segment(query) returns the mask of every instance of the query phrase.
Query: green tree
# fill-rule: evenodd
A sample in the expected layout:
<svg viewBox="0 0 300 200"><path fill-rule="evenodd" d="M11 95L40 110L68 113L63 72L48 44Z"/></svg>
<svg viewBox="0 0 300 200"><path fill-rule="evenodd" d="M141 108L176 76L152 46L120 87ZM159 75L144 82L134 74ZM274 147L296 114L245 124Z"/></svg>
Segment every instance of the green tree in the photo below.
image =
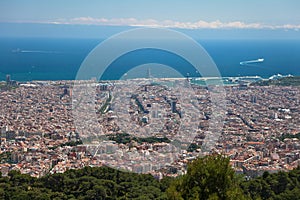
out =
<svg viewBox="0 0 300 200"><path fill-rule="evenodd" d="M290 199L300 199L300 167L289 172L280 172L272 174L264 173L262 177L258 177L249 181L245 181L240 184L243 189L245 194L249 194L253 199Z"/></svg>
<svg viewBox="0 0 300 200"><path fill-rule="evenodd" d="M202 158L198 158L188 165L187 174L178 178L177 180L172 183L170 187L167 191L167 194L170 199L209 199L246 199L243 192L239 186L238 180L234 172L229 163L229 159L221 155L216 155L212 156L207 156Z"/></svg>
<svg viewBox="0 0 300 200"><path fill-rule="evenodd" d="M5 199L5 193L4 189L0 188L0 200Z"/></svg>

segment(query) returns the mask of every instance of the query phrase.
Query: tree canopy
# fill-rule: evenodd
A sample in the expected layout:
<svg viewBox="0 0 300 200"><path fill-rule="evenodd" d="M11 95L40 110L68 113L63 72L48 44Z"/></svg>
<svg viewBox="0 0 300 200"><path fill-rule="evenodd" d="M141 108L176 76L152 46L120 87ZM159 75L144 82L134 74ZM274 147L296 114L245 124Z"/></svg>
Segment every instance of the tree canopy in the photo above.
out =
<svg viewBox="0 0 300 200"><path fill-rule="evenodd" d="M187 174L174 178L166 177L159 181L149 174L138 174L116 170L108 167L87 167L77 170L69 170L62 174L55 174L49 175L39 178L34 178L28 175L21 174L17 171L10 171L7 177L2 177L0 172L0 199L14 200L15 199L33 200L50 199L120 199L169 199L173 200L186 199L225 199L268 199L272 200L287 199L300 199L300 167L289 172L281 172L273 174L266 172L260 177L250 180L246 180L236 175L231 167L229 163L229 159L221 155L215 155L196 159L188 165Z"/></svg>
<svg viewBox="0 0 300 200"><path fill-rule="evenodd" d="M235 174L229 163L229 159L221 155L215 156L207 156L203 158L196 159L196 160L189 164L186 175L180 177L173 181L167 192L169 199L179 200L180 199L201 199L205 200L210 199L247 199L239 185L238 177Z"/></svg>

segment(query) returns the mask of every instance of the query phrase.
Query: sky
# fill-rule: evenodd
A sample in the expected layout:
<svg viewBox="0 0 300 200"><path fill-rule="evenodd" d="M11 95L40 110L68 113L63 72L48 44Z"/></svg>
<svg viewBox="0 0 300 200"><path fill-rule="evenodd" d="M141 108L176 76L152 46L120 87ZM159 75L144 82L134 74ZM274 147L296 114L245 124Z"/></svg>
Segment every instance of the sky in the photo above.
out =
<svg viewBox="0 0 300 200"><path fill-rule="evenodd" d="M87 24L117 26L143 26L194 29L208 28L213 29L289 29L298 31L300 28L300 0L253 0L249 1L241 0L162 0L47 0L0 0L0 22L21 23L38 23L61 24Z"/></svg>

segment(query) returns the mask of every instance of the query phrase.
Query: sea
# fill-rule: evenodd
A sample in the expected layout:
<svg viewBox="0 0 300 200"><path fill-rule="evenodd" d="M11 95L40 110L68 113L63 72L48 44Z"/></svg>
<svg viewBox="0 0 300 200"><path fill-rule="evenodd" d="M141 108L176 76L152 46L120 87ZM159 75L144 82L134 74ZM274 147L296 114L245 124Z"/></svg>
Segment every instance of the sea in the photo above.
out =
<svg viewBox="0 0 300 200"><path fill-rule="evenodd" d="M12 80L20 81L43 80L74 80L79 69L82 63L89 53L105 39L59 38L0 38L0 80L5 80L8 73ZM255 76L259 76L267 78L275 74L289 75L290 74L295 76L300 75L300 40L282 39L278 40L248 39L224 40L220 39L216 40L211 39L209 40L197 40L211 57L215 63L222 77ZM127 56L122 56L111 70L109 70L105 76L96 78L115 79L120 78L120 69L125 65L127 66L126 70L121 71L123 76L126 75L127 71L136 66L137 60L139 64L156 63L157 67L151 70L151 76L158 77L162 74L160 68L165 66L158 64L164 60L167 61L169 67L179 66L183 68L188 67L186 62L182 62L172 54L165 54L160 57L162 52L152 49L145 49L145 51L136 52ZM241 65L240 63L246 61L256 60L263 59L263 62L258 62L247 65ZM146 76L149 75L149 71L136 72ZM165 72L167 76L172 76L172 73ZM156 60L151 60L151 58L160 58Z"/></svg>

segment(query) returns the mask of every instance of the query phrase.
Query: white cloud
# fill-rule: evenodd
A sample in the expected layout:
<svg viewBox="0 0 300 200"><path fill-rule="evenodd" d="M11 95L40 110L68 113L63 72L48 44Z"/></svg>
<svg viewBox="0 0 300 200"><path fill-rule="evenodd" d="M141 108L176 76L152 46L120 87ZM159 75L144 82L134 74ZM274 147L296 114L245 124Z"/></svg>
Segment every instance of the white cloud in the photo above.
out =
<svg viewBox="0 0 300 200"><path fill-rule="evenodd" d="M134 18L114 18L110 19L104 18L83 17L73 18L68 20L66 19L58 19L49 23L62 24L80 24L99 25L122 26L129 26L152 27L176 28L193 29L199 29L203 28L212 29L292 29L296 30L300 29L300 25L287 24L279 25L267 25L259 23L245 23L240 21L224 22L218 20L209 22L201 20L194 22L181 22L177 21L167 20L160 21L152 19L141 20Z"/></svg>

